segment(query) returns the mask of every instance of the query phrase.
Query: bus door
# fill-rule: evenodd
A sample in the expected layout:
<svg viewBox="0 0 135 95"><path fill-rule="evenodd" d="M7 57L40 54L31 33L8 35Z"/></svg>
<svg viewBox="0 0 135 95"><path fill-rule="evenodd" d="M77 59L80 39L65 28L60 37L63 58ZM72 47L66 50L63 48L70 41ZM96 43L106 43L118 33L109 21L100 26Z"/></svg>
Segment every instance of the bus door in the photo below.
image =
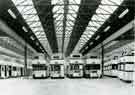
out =
<svg viewBox="0 0 135 95"><path fill-rule="evenodd" d="M61 69L60 67L61 71L61 74L64 75L64 65L60 65Z"/></svg>
<svg viewBox="0 0 135 95"><path fill-rule="evenodd" d="M61 69L61 65L54 65L54 71L58 74L59 74Z"/></svg>
<svg viewBox="0 0 135 95"><path fill-rule="evenodd" d="M5 78L5 67L1 65L1 77L4 78Z"/></svg>
<svg viewBox="0 0 135 95"><path fill-rule="evenodd" d="M5 77L7 77L7 66L4 66L5 70Z"/></svg>
<svg viewBox="0 0 135 95"><path fill-rule="evenodd" d="M12 75L12 68L13 67L9 66L9 77L13 76Z"/></svg>
<svg viewBox="0 0 135 95"><path fill-rule="evenodd" d="M20 68L21 72L21 76L23 76L23 68Z"/></svg>
<svg viewBox="0 0 135 95"><path fill-rule="evenodd" d="M6 66L6 70L7 76L5 77L9 77L10 66Z"/></svg>
<svg viewBox="0 0 135 95"><path fill-rule="evenodd" d="M1 77L1 64L0 66L0 79Z"/></svg>

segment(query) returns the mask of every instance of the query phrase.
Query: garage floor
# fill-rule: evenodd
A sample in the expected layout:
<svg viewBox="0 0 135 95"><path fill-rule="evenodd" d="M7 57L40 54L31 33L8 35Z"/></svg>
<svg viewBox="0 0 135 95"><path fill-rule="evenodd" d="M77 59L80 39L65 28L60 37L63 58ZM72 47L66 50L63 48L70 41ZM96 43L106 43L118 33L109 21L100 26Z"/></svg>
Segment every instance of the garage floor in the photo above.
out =
<svg viewBox="0 0 135 95"><path fill-rule="evenodd" d="M106 78L102 79L66 79L41 79L37 80L31 79L24 79L20 78L18 79L12 79L0 80L0 95L135 95L135 86L134 86L131 84L124 83L117 79ZM133 91L134 89L134 93Z"/></svg>

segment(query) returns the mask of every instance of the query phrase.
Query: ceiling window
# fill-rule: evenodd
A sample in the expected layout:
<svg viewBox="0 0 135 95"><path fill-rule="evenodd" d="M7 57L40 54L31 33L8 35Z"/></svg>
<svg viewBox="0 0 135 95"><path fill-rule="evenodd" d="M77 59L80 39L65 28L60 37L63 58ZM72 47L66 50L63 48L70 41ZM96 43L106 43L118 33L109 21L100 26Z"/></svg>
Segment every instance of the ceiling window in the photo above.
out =
<svg viewBox="0 0 135 95"><path fill-rule="evenodd" d="M62 50L62 42L63 38L62 40L63 35L63 31L64 31L63 27L64 13L64 5L65 7L64 2L64 0L52 0L52 5L54 5L53 10L53 15L55 26L57 40L58 44L59 52L63 51ZM65 31L64 46L64 53L66 49L69 42L70 36L75 22L76 16L77 18L77 14L79 7L79 3L80 5L81 0L69 0L69 4L67 5L68 7L68 12L66 14L66 24Z"/></svg>
<svg viewBox="0 0 135 95"><path fill-rule="evenodd" d="M97 8L95 13L92 17L88 24L88 25L85 30L83 34L77 44L73 52L79 52L82 47L87 43L85 42L89 42L88 41L98 30L104 23L114 12L121 4L124 0L102 0L101 3L98 8ZM106 28L106 30L107 32L110 28L110 26ZM97 38L94 39L98 40L99 39L99 35ZM84 36L87 35L89 36Z"/></svg>
<svg viewBox="0 0 135 95"><path fill-rule="evenodd" d="M48 53L50 55L52 54L52 50L51 50L50 46L46 37L46 35L44 31L39 18L35 8L34 9L34 5L32 1L33 0L12 0L15 5L23 17L24 19L31 29L40 42ZM27 32L25 27L23 27L24 31Z"/></svg>

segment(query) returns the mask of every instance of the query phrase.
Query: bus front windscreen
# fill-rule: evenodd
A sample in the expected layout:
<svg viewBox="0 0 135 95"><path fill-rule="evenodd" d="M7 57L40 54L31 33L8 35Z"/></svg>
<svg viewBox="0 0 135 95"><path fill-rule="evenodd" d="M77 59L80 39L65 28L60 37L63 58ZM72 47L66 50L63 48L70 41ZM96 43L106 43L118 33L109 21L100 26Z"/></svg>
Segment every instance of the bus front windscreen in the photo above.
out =
<svg viewBox="0 0 135 95"><path fill-rule="evenodd" d="M71 66L70 64L71 70L79 70L80 65L78 64L72 64Z"/></svg>
<svg viewBox="0 0 135 95"><path fill-rule="evenodd" d="M100 69L100 64L95 64L93 67L93 69L98 70L96 69Z"/></svg>
<svg viewBox="0 0 135 95"><path fill-rule="evenodd" d="M35 65L36 64L32 65L34 71L43 70L47 70L47 67L45 65L41 64L37 64Z"/></svg>
<svg viewBox="0 0 135 95"><path fill-rule="evenodd" d="M89 64L85 66L85 69L88 70L95 70L100 69L100 64Z"/></svg>
<svg viewBox="0 0 135 95"><path fill-rule="evenodd" d="M60 65L52 65L51 67L53 71L60 71Z"/></svg>

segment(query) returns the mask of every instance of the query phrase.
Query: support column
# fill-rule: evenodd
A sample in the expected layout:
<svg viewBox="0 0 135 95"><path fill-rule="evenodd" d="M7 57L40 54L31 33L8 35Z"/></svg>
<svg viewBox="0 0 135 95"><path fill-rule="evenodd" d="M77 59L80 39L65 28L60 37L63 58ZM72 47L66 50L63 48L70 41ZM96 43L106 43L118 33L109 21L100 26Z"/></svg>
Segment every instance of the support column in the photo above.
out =
<svg viewBox="0 0 135 95"><path fill-rule="evenodd" d="M27 73L27 43L25 41L24 53L24 60L25 64L24 67L24 72L25 76L29 75Z"/></svg>
<svg viewBox="0 0 135 95"><path fill-rule="evenodd" d="M68 7L69 1L67 0L63 0L64 4L64 12L63 17L64 15L63 20L63 28L62 41L62 49L61 49L63 54L62 55L63 58L64 54L64 45L65 37L66 27L67 15L68 11Z"/></svg>
<svg viewBox="0 0 135 95"><path fill-rule="evenodd" d="M134 14L134 21L133 26L134 38L135 36L135 12ZM133 73L133 86L135 86L135 71ZM133 69L134 67L134 71L135 69L135 63ZM135 11L135 10L134 9L134 11ZM135 38L134 39L135 41Z"/></svg>
<svg viewBox="0 0 135 95"><path fill-rule="evenodd" d="M104 75L104 69L103 71L104 65L104 46L102 42L101 44L101 54L102 60L101 58L102 62L101 60L102 70L102 76L101 77L105 76Z"/></svg>

